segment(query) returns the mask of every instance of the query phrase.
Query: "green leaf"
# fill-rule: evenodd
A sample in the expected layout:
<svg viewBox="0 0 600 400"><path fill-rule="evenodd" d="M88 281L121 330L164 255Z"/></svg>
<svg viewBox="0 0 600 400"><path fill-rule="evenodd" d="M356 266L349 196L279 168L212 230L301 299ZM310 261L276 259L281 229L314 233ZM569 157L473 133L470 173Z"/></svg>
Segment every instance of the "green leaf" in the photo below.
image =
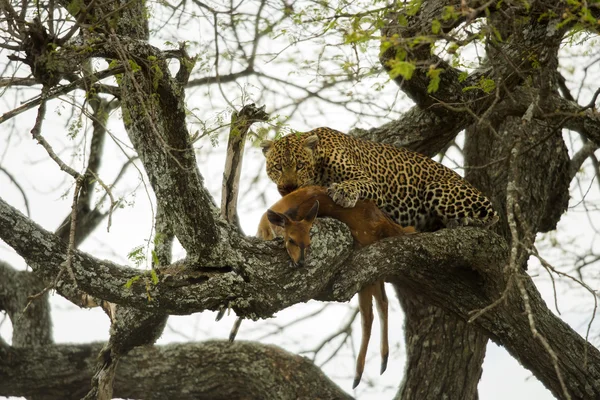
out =
<svg viewBox="0 0 600 400"><path fill-rule="evenodd" d="M405 15L401 14L400 14L398 18L398 23L400 27L407 27L408 25L408 21Z"/></svg>
<svg viewBox="0 0 600 400"><path fill-rule="evenodd" d="M133 73L134 73L141 70L141 68L134 60L130 59L129 58L128 62L131 69Z"/></svg>
<svg viewBox="0 0 600 400"><path fill-rule="evenodd" d="M459 16L460 18L460 14L455 10L453 6L445 6L442 11L442 19L443 21L454 20L458 19Z"/></svg>
<svg viewBox="0 0 600 400"><path fill-rule="evenodd" d="M494 80L487 78L483 78L483 76L480 82L480 87L484 92L489 94L490 93L495 90L496 86Z"/></svg>
<svg viewBox="0 0 600 400"><path fill-rule="evenodd" d="M416 67L414 63L404 61L390 60L391 69L389 73L391 78L394 79L399 76L401 76L405 79L409 80L412 76Z"/></svg>
<svg viewBox="0 0 600 400"><path fill-rule="evenodd" d="M493 26L491 26L492 32L493 33L496 40L496 41L501 42L503 42L502 37L500 31Z"/></svg>
<svg viewBox="0 0 600 400"><path fill-rule="evenodd" d="M145 259L144 251L144 247L145 246L142 245L135 247L127 256L128 259L137 266L141 265L142 263Z"/></svg>
<svg viewBox="0 0 600 400"><path fill-rule="evenodd" d="M139 245L141 246L137 246L132 250L128 253L127 258L131 261L135 260L136 259L141 255L143 255L143 245Z"/></svg>
<svg viewBox="0 0 600 400"><path fill-rule="evenodd" d="M152 257L153 263L155 266L159 266L160 264L160 262L157 255L156 251L152 250L151 255L152 253Z"/></svg>
<svg viewBox="0 0 600 400"><path fill-rule="evenodd" d="M432 33L434 34L438 34L441 30L441 23L436 19L435 18L432 22Z"/></svg>
<svg viewBox="0 0 600 400"><path fill-rule="evenodd" d="M67 9L70 14L75 16L80 12L84 5L82 0L73 0L67 4Z"/></svg>
<svg viewBox="0 0 600 400"><path fill-rule="evenodd" d="M439 84L441 80L440 76L443 69L439 68L435 69L431 67L427 74L430 79L427 90L428 93L435 93L439 88Z"/></svg>
<svg viewBox="0 0 600 400"><path fill-rule="evenodd" d="M159 279L155 270L153 268L150 272L152 281L154 285L157 285L159 283Z"/></svg>
<svg viewBox="0 0 600 400"><path fill-rule="evenodd" d="M458 77L458 81L462 83L463 82L468 78L468 72L464 71L460 73Z"/></svg>
<svg viewBox="0 0 600 400"><path fill-rule="evenodd" d="M138 275L133 277L126 282L124 286L128 289L132 286L133 283L140 279L140 276Z"/></svg>
<svg viewBox="0 0 600 400"><path fill-rule="evenodd" d="M409 4L406 7L406 14L410 16L412 16L416 15L420 8L423 0L411 0Z"/></svg>

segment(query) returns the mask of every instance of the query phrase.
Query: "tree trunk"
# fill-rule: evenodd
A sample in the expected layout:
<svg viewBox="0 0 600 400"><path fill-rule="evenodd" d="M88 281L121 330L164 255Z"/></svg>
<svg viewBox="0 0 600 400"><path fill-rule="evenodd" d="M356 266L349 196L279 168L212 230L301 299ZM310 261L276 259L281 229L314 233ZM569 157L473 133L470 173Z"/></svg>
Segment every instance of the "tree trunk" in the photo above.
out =
<svg viewBox="0 0 600 400"><path fill-rule="evenodd" d="M482 331L454 314L432 305L417 293L395 286L405 317L405 336L407 361L401 386L395 398L399 400L439 399L444 398L453 399L478 400L477 388L482 372L482 365L488 339Z"/></svg>

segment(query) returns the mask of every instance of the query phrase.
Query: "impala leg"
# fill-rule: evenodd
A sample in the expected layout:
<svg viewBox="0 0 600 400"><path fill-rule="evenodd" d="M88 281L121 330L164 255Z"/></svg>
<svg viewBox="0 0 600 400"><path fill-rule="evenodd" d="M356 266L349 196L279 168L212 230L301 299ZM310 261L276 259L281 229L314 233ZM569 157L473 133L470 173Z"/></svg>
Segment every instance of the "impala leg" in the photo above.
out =
<svg viewBox="0 0 600 400"><path fill-rule="evenodd" d="M361 290L358 294L359 302L359 309L361 316L361 321L362 335L360 348L356 363L356 371L353 385L353 389L359 384L361 379L364 368L367 350L372 328L373 316L372 300L374 285L369 285Z"/></svg>
<svg viewBox="0 0 600 400"><path fill-rule="evenodd" d="M380 374L386 371L389 354L388 329L388 302L383 279L372 284L375 288L374 295L380 321L381 337L380 345L381 359L381 365Z"/></svg>

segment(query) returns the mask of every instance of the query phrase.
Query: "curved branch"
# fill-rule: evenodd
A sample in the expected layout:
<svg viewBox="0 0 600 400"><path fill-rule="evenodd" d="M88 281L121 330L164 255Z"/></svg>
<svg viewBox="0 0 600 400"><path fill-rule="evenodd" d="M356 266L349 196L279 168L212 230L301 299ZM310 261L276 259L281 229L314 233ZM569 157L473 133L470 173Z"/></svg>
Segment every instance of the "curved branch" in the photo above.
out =
<svg viewBox="0 0 600 400"><path fill-rule="evenodd" d="M203 185L203 178L198 168L194 151L186 123L185 98L184 87L175 78L171 77L166 60L170 55L147 43L144 26L139 26L135 34L111 35L108 40L92 45L92 50L88 55L100 56L119 60L126 69L120 84L121 93L121 104L124 115L123 121L128 134L143 164L159 204L163 207L175 234L190 257L207 254L218 241L220 232L216 220L217 211L213 199ZM135 61L140 69L133 70L129 60Z"/></svg>
<svg viewBox="0 0 600 400"><path fill-rule="evenodd" d="M77 286L68 279L58 281L57 290L65 297L76 298L77 289L83 290L89 294L111 302L147 310L158 310L173 314L189 314L207 309L214 310L229 302L238 315L252 318L269 317L275 312L299 302L303 302L320 295L327 290L328 284L340 267L339 260L344 260L350 251L352 241L346 226L336 221L321 221L321 229L315 229L314 237L318 244L312 245L314 266L308 270L290 270L288 257L279 242L269 242L241 236L228 224L222 223L221 233L228 241L223 241L214 247L212 257L200 261L187 259L159 269L159 282L154 284L149 273L95 258L81 251L73 250L72 266ZM0 199L0 237L24 258L36 273L44 279L53 280L66 260L67 245L55 235L45 230ZM284 299L279 292L283 286L290 292Z"/></svg>
<svg viewBox="0 0 600 400"><path fill-rule="evenodd" d="M380 241L352 256L347 264L346 279L336 281L333 293L344 293L360 284L372 273L371 269L376 265L378 276L391 276L390 281L410 292L417 293L429 301L468 320L476 311L484 309L501 296L508 280L503 271L507 246L498 236L476 229L467 229L444 230L431 234L421 234L417 236L421 246L419 251L404 240L400 246L397 238ZM582 399L600 398L600 351L586 341L547 307L531 278L525 275L520 277L525 287L539 334L545 337L558 357L557 362L572 399ZM521 364L527 368L559 399L566 399L557 377L553 360L540 341L534 338L530 329L528 317L524 312L522 298L513 285L509 290L505 300L480 315L472 323L485 331L490 338L507 349ZM496 248L497 262L492 262L487 252ZM464 243L458 238L472 239Z"/></svg>
<svg viewBox="0 0 600 400"><path fill-rule="evenodd" d="M207 342L137 348L121 359L114 384L114 396L122 398L142 398L150 400L156 399L175 398L180 400L207 399L273 398L275 392L278 399L348 399L352 398L324 375L321 370L305 357L294 355L274 346L247 342L234 342L211 341ZM79 399L87 392L97 354L104 343L77 345L50 345L45 347L16 349L0 344L0 395L35 397L41 395L43 399ZM177 384L173 385L173 376L177 376Z"/></svg>
<svg viewBox="0 0 600 400"><path fill-rule="evenodd" d="M498 3L499 10L488 2L469 1L467 6L476 8L456 13L456 18L443 23L440 34L432 34L432 20L444 21L444 9L461 10L467 3L456 0L426 1L421 4L418 13L412 13L409 6L405 9L402 24L397 14L390 15L386 24L382 29L382 35L390 39L391 45L380 56L382 64L389 71L399 54L399 60L417 65L411 79L396 78L396 83L418 104L397 121L367 132L358 132L358 136L377 141L382 131L394 131L393 137L385 139L387 143L405 147L431 156L443 149L459 132L475 122L489 124L488 118L492 111L497 115L497 107L503 98L515 96L513 91L526 77L539 75L533 64L527 61L532 49L536 49L539 43L545 43L544 51L537 55L541 64L553 64L566 28L550 29L550 25L556 21L540 20L533 25L523 22L527 26L512 23L513 16L524 14L536 21L541 14L548 13L547 4L536 4L529 9L517 4ZM443 38L443 31L449 31L465 20L469 21L489 7L490 14L487 23L507 40L498 41L490 34L486 43L489 50L487 62L464 79L458 79L461 72L432 53L430 43ZM429 93L430 68L441 69L439 87L434 93ZM481 79L494 83L495 90L482 90ZM408 118L410 129L404 125ZM560 9L556 9L556 15L561 15Z"/></svg>

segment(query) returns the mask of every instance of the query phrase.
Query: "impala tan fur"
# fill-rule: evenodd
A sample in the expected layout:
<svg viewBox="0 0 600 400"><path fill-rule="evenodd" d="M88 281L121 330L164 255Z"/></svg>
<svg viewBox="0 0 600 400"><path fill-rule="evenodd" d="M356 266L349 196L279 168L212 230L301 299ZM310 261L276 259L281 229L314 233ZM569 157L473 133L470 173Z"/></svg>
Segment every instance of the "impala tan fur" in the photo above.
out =
<svg viewBox="0 0 600 400"><path fill-rule="evenodd" d="M263 215L258 228L257 236L266 240L271 240L276 236L283 236L286 249L294 264L304 267L310 246L310 229L317 215L324 217L332 217L344 223L350 228L354 241L355 248L363 247L383 238L414 233L414 227L402 227L394 222L371 201L358 200L353 208L345 208L335 203L329 196L325 187L307 186L290 193L277 202ZM372 299L375 298L381 326L381 374L385 371L389 355L388 332L388 303L383 280L379 280L362 288L358 293L361 318L362 334L361 344L356 364L356 371L353 385L354 389L360 382L364 367L366 354L371 333L373 320Z"/></svg>

